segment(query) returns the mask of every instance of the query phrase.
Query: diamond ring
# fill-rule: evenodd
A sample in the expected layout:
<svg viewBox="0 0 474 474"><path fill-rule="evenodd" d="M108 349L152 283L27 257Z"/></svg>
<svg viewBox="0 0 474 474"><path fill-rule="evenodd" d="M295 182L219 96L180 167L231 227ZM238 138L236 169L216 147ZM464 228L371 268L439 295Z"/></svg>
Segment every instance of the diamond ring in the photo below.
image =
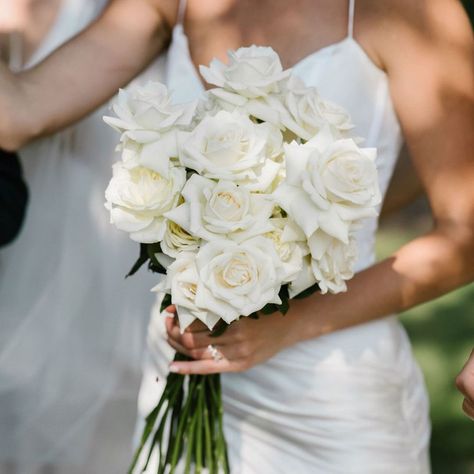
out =
<svg viewBox="0 0 474 474"><path fill-rule="evenodd" d="M207 348L211 355L214 361L218 362L219 361L223 359L223 355L222 354L214 345L210 344Z"/></svg>

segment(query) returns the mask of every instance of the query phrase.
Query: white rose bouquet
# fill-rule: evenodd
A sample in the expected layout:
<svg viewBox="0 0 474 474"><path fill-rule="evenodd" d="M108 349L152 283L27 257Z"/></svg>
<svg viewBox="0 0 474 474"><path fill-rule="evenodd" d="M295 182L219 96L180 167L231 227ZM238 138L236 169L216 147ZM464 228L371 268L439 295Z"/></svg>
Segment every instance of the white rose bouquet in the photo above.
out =
<svg viewBox="0 0 474 474"><path fill-rule="evenodd" d="M105 117L105 121L121 134L119 146L123 159L114 165L112 178L105 194L112 222L141 245L140 256L130 273L134 273L144 264L162 276L156 287L163 309L174 303L182 330L198 319L215 335L221 334L229 324L242 317L255 317L277 311L286 314L291 298L304 297L316 291L337 293L346 290L346 281L352 277L357 250L354 232L361 219L376 215L376 207L380 202L374 149L359 148L359 139L351 135L351 119L344 109L321 98L316 89L307 87L288 70L283 70L279 57L271 48L252 46L229 52L229 64L214 60L209 67L201 67L202 76L215 87L196 103L174 105L164 84L152 83L131 92L121 91L114 109L117 117ZM219 376L185 376L170 373L161 401L147 418L144 433L130 470L143 460L144 470L153 452L159 451L159 473L173 472L183 457L187 473L193 465L198 473L204 465L211 473L229 472L222 422L222 407ZM149 452L144 460L140 454L146 445ZM185 360L185 356L177 354L176 360Z"/></svg>

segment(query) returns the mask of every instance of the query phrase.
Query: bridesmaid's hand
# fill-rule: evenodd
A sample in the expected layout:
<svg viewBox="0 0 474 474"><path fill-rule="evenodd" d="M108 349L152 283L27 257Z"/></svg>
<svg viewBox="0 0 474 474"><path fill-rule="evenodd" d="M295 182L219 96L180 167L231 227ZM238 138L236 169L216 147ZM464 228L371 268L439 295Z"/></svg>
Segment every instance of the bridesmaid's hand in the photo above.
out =
<svg viewBox="0 0 474 474"><path fill-rule="evenodd" d="M471 354L470 358L461 372L456 379L456 384L458 388L465 397L463 403L463 409L467 416L474 420L474 349Z"/></svg>
<svg viewBox="0 0 474 474"><path fill-rule="evenodd" d="M196 360L195 361L183 362L173 362L170 366L170 371L185 374L207 374L225 372L238 372L247 370L256 365L265 361L283 349L297 342L298 338L296 328L290 311L286 316L276 313L269 315L262 315L257 319L243 318L232 323L222 335L217 337L210 337L210 332L202 322L196 321L181 334L176 317L166 317L166 326L169 344L177 351ZM214 361L209 345L213 345L222 358ZM169 313L176 313L176 307L172 305L165 309Z"/></svg>

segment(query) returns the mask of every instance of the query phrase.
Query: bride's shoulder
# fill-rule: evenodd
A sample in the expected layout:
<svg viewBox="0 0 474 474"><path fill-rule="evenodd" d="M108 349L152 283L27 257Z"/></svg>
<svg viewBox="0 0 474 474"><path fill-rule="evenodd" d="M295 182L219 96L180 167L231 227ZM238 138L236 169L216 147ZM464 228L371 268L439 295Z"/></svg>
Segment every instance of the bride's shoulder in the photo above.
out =
<svg viewBox="0 0 474 474"><path fill-rule="evenodd" d="M360 40L377 60L385 70L390 69L391 64L398 63L400 58L406 58L412 55L420 57L420 53L426 55L440 56L449 49L451 55L456 48L466 50L466 46L472 47L472 30L466 12L459 0L359 0L357 3L355 33L360 35Z"/></svg>

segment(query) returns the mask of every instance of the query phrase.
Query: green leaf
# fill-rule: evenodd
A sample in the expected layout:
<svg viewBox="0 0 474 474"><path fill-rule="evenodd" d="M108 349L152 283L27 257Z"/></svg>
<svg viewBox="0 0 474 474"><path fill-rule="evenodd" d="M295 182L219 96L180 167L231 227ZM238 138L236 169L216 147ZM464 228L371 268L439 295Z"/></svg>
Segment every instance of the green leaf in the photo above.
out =
<svg viewBox="0 0 474 474"><path fill-rule="evenodd" d="M160 309L160 313L164 311L166 308L172 304L171 295L166 293L161 304Z"/></svg>
<svg viewBox="0 0 474 474"><path fill-rule="evenodd" d="M280 306L272 303L269 303L259 310L259 312L265 315L269 315L278 311Z"/></svg>
<svg viewBox="0 0 474 474"><path fill-rule="evenodd" d="M284 315L286 315L289 309L289 300L283 300L281 305L279 307L279 311Z"/></svg>
<svg viewBox="0 0 474 474"><path fill-rule="evenodd" d="M283 285L280 289L279 294L280 300L281 298L282 303L278 305L279 304L270 303L264 306L259 312L266 315L272 314L278 311L284 315L286 314L289 309L289 296L288 285Z"/></svg>
<svg viewBox="0 0 474 474"><path fill-rule="evenodd" d="M125 277L126 278L127 278L133 275L145 264L148 259L147 244L140 243L140 252L139 257L132 267L131 269Z"/></svg>
<svg viewBox="0 0 474 474"><path fill-rule="evenodd" d="M288 312L289 308L289 301L290 301L288 285L283 285L280 290L279 295L279 296L282 301L281 305L279 305L279 311L284 315Z"/></svg>
<svg viewBox="0 0 474 474"><path fill-rule="evenodd" d="M187 180L194 174L197 174L197 171L193 169L187 167L185 168L186 172L186 176Z"/></svg>
<svg viewBox="0 0 474 474"><path fill-rule="evenodd" d="M148 266L149 270L155 273L159 273L164 274L166 273L166 269L160 264L156 257L156 253L161 253L161 247L159 242L154 244L147 244L147 252L149 260Z"/></svg>
<svg viewBox="0 0 474 474"><path fill-rule="evenodd" d="M317 283L303 291L294 297L294 299L302 299L307 297L313 294L318 291L320 289L318 284Z"/></svg>

